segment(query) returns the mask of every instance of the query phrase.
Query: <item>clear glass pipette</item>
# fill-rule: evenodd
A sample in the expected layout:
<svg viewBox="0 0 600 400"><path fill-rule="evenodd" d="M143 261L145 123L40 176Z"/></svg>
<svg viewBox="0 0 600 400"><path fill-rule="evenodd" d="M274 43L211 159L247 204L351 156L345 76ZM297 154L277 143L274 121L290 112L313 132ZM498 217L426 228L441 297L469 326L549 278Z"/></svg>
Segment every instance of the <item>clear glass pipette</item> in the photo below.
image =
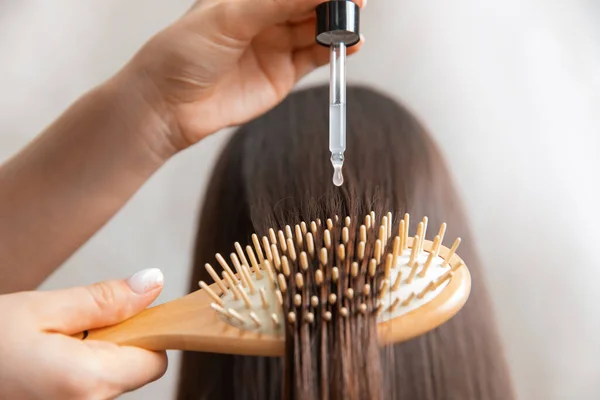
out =
<svg viewBox="0 0 600 400"><path fill-rule="evenodd" d="M334 168L333 183L337 186L343 185L343 176L342 169L344 161L344 153L346 149L346 86L345 71L346 45L343 43L333 43L330 48L330 113L329 136L329 146L331 153L331 162Z"/></svg>

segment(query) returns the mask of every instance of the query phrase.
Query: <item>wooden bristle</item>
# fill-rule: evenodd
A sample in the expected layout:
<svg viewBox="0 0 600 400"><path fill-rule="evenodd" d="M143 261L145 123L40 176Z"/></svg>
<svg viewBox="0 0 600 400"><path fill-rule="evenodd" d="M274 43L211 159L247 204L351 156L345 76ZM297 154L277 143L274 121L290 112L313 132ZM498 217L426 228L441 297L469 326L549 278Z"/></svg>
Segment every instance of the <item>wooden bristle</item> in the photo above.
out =
<svg viewBox="0 0 600 400"><path fill-rule="evenodd" d="M371 286L369 284L365 284L363 288L363 292L364 296L369 296L371 292Z"/></svg>
<svg viewBox="0 0 600 400"><path fill-rule="evenodd" d="M324 233L324 244L327 249L330 249L332 244L331 235L329 230L325 230Z"/></svg>
<svg viewBox="0 0 600 400"><path fill-rule="evenodd" d="M268 232L269 233L269 237L271 244L277 244L277 238L275 232L273 228L270 228Z"/></svg>
<svg viewBox="0 0 600 400"><path fill-rule="evenodd" d="M275 294L277 298L278 304L281 306L283 306L283 296L281 291L276 289Z"/></svg>
<svg viewBox="0 0 600 400"><path fill-rule="evenodd" d="M246 277L247 283L248 281L248 287L250 294L254 295L256 291L256 290L253 278L252 278L250 270L245 266L242 266L242 270Z"/></svg>
<svg viewBox="0 0 600 400"><path fill-rule="evenodd" d="M315 273L315 281L317 285L321 285L323 281L323 274L321 270L317 270Z"/></svg>
<svg viewBox="0 0 600 400"><path fill-rule="evenodd" d="M279 230L278 233L279 245L282 253L288 252L287 251L287 244L285 236L283 232L284 231Z"/></svg>
<svg viewBox="0 0 600 400"><path fill-rule="evenodd" d="M297 256L296 253L293 241L292 239L287 239L288 253L291 261L296 261Z"/></svg>
<svg viewBox="0 0 600 400"><path fill-rule="evenodd" d="M259 292L263 309L268 309L269 306L268 301L266 296L266 292L264 288L260 288L262 289L259 289Z"/></svg>
<svg viewBox="0 0 600 400"><path fill-rule="evenodd" d="M412 246L414 248L416 247L417 254L421 252L420 251L421 240L423 237L423 229L424 225L422 221L417 225L417 230Z"/></svg>
<svg viewBox="0 0 600 400"><path fill-rule="evenodd" d="M377 264L380 264L381 262L382 248L382 241L378 239L375 243L374 254Z"/></svg>
<svg viewBox="0 0 600 400"><path fill-rule="evenodd" d="M393 259L394 259L393 254L388 254L385 261L384 278L385 280L389 280L391 272L392 265Z"/></svg>
<svg viewBox="0 0 600 400"><path fill-rule="evenodd" d="M312 296L311 299L311 306L313 307L317 307L319 304L319 300L317 296Z"/></svg>
<svg viewBox="0 0 600 400"><path fill-rule="evenodd" d="M398 262L398 259L400 252L401 241L399 236L396 236L393 241L392 262L392 268L395 268Z"/></svg>
<svg viewBox="0 0 600 400"><path fill-rule="evenodd" d="M258 257L258 261L261 265L262 264L264 260L264 256L262 250L259 240L258 236L255 234L252 235L252 240L254 248Z"/></svg>
<svg viewBox="0 0 600 400"><path fill-rule="evenodd" d="M361 225L359 232L359 241L364 242L366 242L367 238L367 229L365 225Z"/></svg>
<svg viewBox="0 0 600 400"><path fill-rule="evenodd" d="M301 231L303 235L306 235L308 232L306 223L303 220L300 224Z"/></svg>
<svg viewBox="0 0 600 400"><path fill-rule="evenodd" d="M256 275L257 279L257 280L261 280L263 277L263 275L260 269L260 267L257 261L252 248L251 246L246 246L246 251L250 260L251 266L252 264L252 269Z"/></svg>
<svg viewBox="0 0 600 400"><path fill-rule="evenodd" d="M223 306L223 302L221 298L203 281L199 281L199 284L200 288L204 290L218 305Z"/></svg>
<svg viewBox="0 0 600 400"><path fill-rule="evenodd" d="M301 273L297 273L295 277L296 283L296 285L298 289L302 289L304 285L304 282L303 277Z"/></svg>
<svg viewBox="0 0 600 400"><path fill-rule="evenodd" d="M351 266L351 275L353 278L358 276L359 268L359 266L357 262L353 262Z"/></svg>
<svg viewBox="0 0 600 400"><path fill-rule="evenodd" d="M307 271L309 266L307 254L305 252L301 252L300 255L300 265L302 269L302 270Z"/></svg>
<svg viewBox="0 0 600 400"><path fill-rule="evenodd" d="M360 241L362 242L359 242L357 250L357 256L359 261L361 261L363 260L365 255L366 244L364 241Z"/></svg>
<svg viewBox="0 0 600 400"><path fill-rule="evenodd" d="M279 254L279 252L276 245L271 245L271 252L273 259L273 263L276 270L279 271L281 270L281 260Z"/></svg>
<svg viewBox="0 0 600 400"><path fill-rule="evenodd" d="M321 219L319 218L317 218L316 221L318 227L321 227L322 225Z"/></svg>
<svg viewBox="0 0 600 400"><path fill-rule="evenodd" d="M391 313L397 308L400 302L400 298L396 297L394 301L389 307L387 311Z"/></svg>
<svg viewBox="0 0 600 400"><path fill-rule="evenodd" d="M234 310L230 308L228 309L227 310L228 314L234 319L241 323L241 324L245 324L246 322L246 320L238 313Z"/></svg>
<svg viewBox="0 0 600 400"><path fill-rule="evenodd" d="M266 259L270 262L272 263L273 261L273 257L270 249L270 245L268 240L267 237L263 237L262 240L263 248L265 252Z"/></svg>
<svg viewBox="0 0 600 400"><path fill-rule="evenodd" d="M237 283L235 283L233 279L231 274L227 271L223 271L222 276L227 282L229 287L233 294L235 300L239 300L240 296L239 292L237 288Z"/></svg>
<svg viewBox="0 0 600 400"><path fill-rule="evenodd" d="M339 275L339 269L337 267L333 267L332 270L332 282L336 283L338 281Z"/></svg>
<svg viewBox="0 0 600 400"><path fill-rule="evenodd" d="M429 283L417 296L418 299L422 299L427 293L429 291L434 287L434 281L430 282Z"/></svg>
<svg viewBox="0 0 600 400"><path fill-rule="evenodd" d="M348 309L345 307L341 307L339 311L341 316L343 317L347 317L348 315Z"/></svg>
<svg viewBox="0 0 600 400"><path fill-rule="evenodd" d="M328 296L328 300L331 305L335 304L337 300L337 296L333 293Z"/></svg>
<svg viewBox="0 0 600 400"><path fill-rule="evenodd" d="M350 300L352 300L354 297L354 290L352 288L348 288L346 291L346 297Z"/></svg>
<svg viewBox="0 0 600 400"><path fill-rule="evenodd" d="M227 287L220 278L216 272L210 264L206 263L205 266L206 271L207 271L217 285L221 291L222 295L223 294L227 292Z"/></svg>
<svg viewBox="0 0 600 400"><path fill-rule="evenodd" d="M332 316L331 312L327 311L323 313L323 319L326 321L331 321L332 317Z"/></svg>
<svg viewBox="0 0 600 400"><path fill-rule="evenodd" d="M281 269L286 278L290 276L290 268L288 260L286 256L282 256L281 259Z"/></svg>
<svg viewBox="0 0 600 400"><path fill-rule="evenodd" d="M434 242L432 246L432 251L430 252L425 264L424 264L422 269L420 273L419 272L419 277L424 277L428 270L433 260L437 255L436 249L439 249L439 244L440 238L441 237L437 236L434 238Z"/></svg>
<svg viewBox="0 0 600 400"><path fill-rule="evenodd" d="M231 253L230 257L236 271L240 278L243 287L248 287L247 277L246 276L243 272L241 266L241 265L236 254L235 253Z"/></svg>
<svg viewBox="0 0 600 400"><path fill-rule="evenodd" d="M288 225L286 225L285 230L286 238L289 239L293 239L293 235L291 227Z"/></svg>
<svg viewBox="0 0 600 400"><path fill-rule="evenodd" d="M402 274L401 270L399 270L394 283L392 287L392 291L397 291L399 288L401 284L402 280Z"/></svg>
<svg viewBox="0 0 600 400"><path fill-rule="evenodd" d="M418 235L414 237L413 245L411 251L410 260L409 258L408 266L411 267L416 263L418 252L418 243L420 239Z"/></svg>
<svg viewBox="0 0 600 400"><path fill-rule="evenodd" d="M345 226L349 228L351 224L351 219L348 215L345 219Z"/></svg>
<svg viewBox="0 0 600 400"><path fill-rule="evenodd" d="M418 262L415 262L411 267L411 271L409 275L406 280L407 285L408 284L412 283L412 282L415 276L419 266Z"/></svg>
<svg viewBox="0 0 600 400"><path fill-rule="evenodd" d="M296 239L296 243L299 248L302 248L303 244L303 234L300 226L299 225L295 225L295 231Z"/></svg>
<svg viewBox="0 0 600 400"><path fill-rule="evenodd" d="M238 282L238 281L233 272L223 257L218 253L217 253L215 257L221 266L231 277L233 281L237 286Z"/></svg>
<svg viewBox="0 0 600 400"><path fill-rule="evenodd" d="M428 218L429 217L425 216L422 221L423 223L423 230L421 238L420 246L419 251L422 251L423 249L424 242L426 239L426 235L428 224Z"/></svg>
<svg viewBox="0 0 600 400"><path fill-rule="evenodd" d="M260 320L257 315L253 312L250 312L250 317L256 325L257 327L261 327L262 325L262 324Z"/></svg>
<svg viewBox="0 0 600 400"><path fill-rule="evenodd" d="M367 229L370 229L371 227L371 217L372 216L369 215L365 216L364 226L365 225Z"/></svg>
<svg viewBox="0 0 600 400"><path fill-rule="evenodd" d="M327 229L331 231L332 229L333 231L333 221L331 219L327 219L326 221Z"/></svg>
<svg viewBox="0 0 600 400"><path fill-rule="evenodd" d="M279 319L276 313L274 313L271 315L271 319L275 327L278 327L279 325Z"/></svg>
<svg viewBox="0 0 600 400"><path fill-rule="evenodd" d="M409 305L412 300L414 299L415 295L415 293L413 292L403 301L402 301L401 305L405 307Z"/></svg>
<svg viewBox="0 0 600 400"><path fill-rule="evenodd" d="M379 229L379 233L378 238L382 245L385 245L386 240L387 228L383 225L381 225Z"/></svg>
<svg viewBox="0 0 600 400"><path fill-rule="evenodd" d="M344 227L342 230L342 240L343 244L347 244L349 240L349 231L348 227Z"/></svg>
<svg viewBox="0 0 600 400"><path fill-rule="evenodd" d="M461 242L461 238L457 238L453 244L443 263L442 262L442 267L446 267L451 260L451 259L454 255Z"/></svg>
<svg viewBox="0 0 600 400"><path fill-rule="evenodd" d="M327 266L328 257L327 254L327 249L325 248L321 248L320 254L319 258L321 263L323 266Z"/></svg>
<svg viewBox="0 0 600 400"><path fill-rule="evenodd" d="M310 312L306 313L305 319L307 323L312 324L314 321L314 314Z"/></svg>
<svg viewBox="0 0 600 400"><path fill-rule="evenodd" d="M227 318L230 318L230 316L227 310L215 303L211 303L210 306L213 310Z"/></svg>
<svg viewBox="0 0 600 400"><path fill-rule="evenodd" d="M313 235L313 236L317 233L318 229L317 225L313 220L310 225L311 231Z"/></svg>
<svg viewBox="0 0 600 400"><path fill-rule="evenodd" d="M441 224L439 231L437 235L438 236L440 237L440 244L444 243L443 242L443 241L447 226L447 225L445 222Z"/></svg>
<svg viewBox="0 0 600 400"><path fill-rule="evenodd" d="M345 259L345 248L344 244L340 244L338 247L338 257L340 261L344 261Z"/></svg>
<svg viewBox="0 0 600 400"><path fill-rule="evenodd" d="M311 258L315 256L315 252L313 236L312 233L308 232L306 236L307 248L308 253L311 257Z"/></svg>
<svg viewBox="0 0 600 400"><path fill-rule="evenodd" d="M241 246L238 242L235 242L234 246L237 254L242 265L248 267L246 268L250 269L250 265L247 260L243 250Z"/></svg>
<svg viewBox="0 0 600 400"><path fill-rule="evenodd" d="M404 250L408 248L408 240L410 228L410 217L408 213L407 212L404 216L404 223L405 227L404 234L404 241L403 239L404 246L402 250Z"/></svg>
<svg viewBox="0 0 600 400"><path fill-rule="evenodd" d="M287 289L287 285L286 282L285 277L283 274L279 274L278 277L279 290L283 293L285 293Z"/></svg>
<svg viewBox="0 0 600 400"><path fill-rule="evenodd" d="M388 230L388 225L387 216L384 216L382 219L382 223L380 227L380 231L379 236L380 234L380 239L384 245L384 247L387 242L388 238L387 234Z"/></svg>
<svg viewBox="0 0 600 400"><path fill-rule="evenodd" d="M392 217L392 213L390 212L388 212L387 217L387 227L388 231L387 234L388 239L392 237L392 221L393 223Z"/></svg>
<svg viewBox="0 0 600 400"><path fill-rule="evenodd" d="M275 287L275 275L272 267L270 262L267 260L265 260L263 264L269 280L272 284L273 287Z"/></svg>
<svg viewBox="0 0 600 400"><path fill-rule="evenodd" d="M371 259L369 262L368 268L368 272L371 277L374 277L376 272L377 262L375 259Z"/></svg>
<svg viewBox="0 0 600 400"><path fill-rule="evenodd" d="M302 298L300 294L296 294L294 297L294 303L296 307L300 307L302 304Z"/></svg>
<svg viewBox="0 0 600 400"><path fill-rule="evenodd" d="M374 211L371 211L370 214L372 224L375 224L376 219L376 215Z"/></svg>
<svg viewBox="0 0 600 400"><path fill-rule="evenodd" d="M296 314L293 312L289 312L288 315L288 321L290 324L294 324L296 321Z"/></svg>
<svg viewBox="0 0 600 400"><path fill-rule="evenodd" d="M242 299L246 306L246 308L250 309L252 308L252 304L249 298L244 289L240 286L238 286L239 293Z"/></svg>
<svg viewBox="0 0 600 400"><path fill-rule="evenodd" d="M398 237L399 236L400 239L400 246L399 255L401 255L402 254L405 247L406 235L406 230L405 221L404 219L400 221Z"/></svg>

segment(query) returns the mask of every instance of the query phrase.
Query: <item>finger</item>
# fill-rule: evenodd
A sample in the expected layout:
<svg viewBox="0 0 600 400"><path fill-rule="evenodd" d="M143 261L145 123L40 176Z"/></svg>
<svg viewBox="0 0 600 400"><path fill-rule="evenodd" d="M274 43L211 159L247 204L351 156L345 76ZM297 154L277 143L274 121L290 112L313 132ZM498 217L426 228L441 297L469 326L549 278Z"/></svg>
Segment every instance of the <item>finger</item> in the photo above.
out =
<svg viewBox="0 0 600 400"><path fill-rule="evenodd" d="M40 329L67 334L72 334L82 331L112 325L122 321L138 313L150 305L156 298L162 289L163 283L163 275L159 269L148 269L136 273L127 280L102 282L87 286L78 287L57 291L41 292L32 305Z"/></svg>
<svg viewBox="0 0 600 400"><path fill-rule="evenodd" d="M99 369L98 374L104 382L108 388L112 388L113 393L108 394L111 398L120 394L137 389L158 379L163 376L167 369L168 364L168 360L165 352L154 352L135 347L121 346L106 342L102 342L90 340L90 341L83 342L92 352L91 356L96 360L96 364Z"/></svg>
<svg viewBox="0 0 600 400"><path fill-rule="evenodd" d="M294 64L296 71L296 79L297 81L319 67L328 63L330 58L330 53L329 48L316 44L312 45L312 46L299 50L294 53ZM359 43L347 49L347 56L350 56L358 52L364 43L364 38L361 34L361 39Z"/></svg>
<svg viewBox="0 0 600 400"><path fill-rule="evenodd" d="M315 20L316 18L316 13L313 9L313 11L290 18L288 22L290 24L296 24L305 22L309 20Z"/></svg>
<svg viewBox="0 0 600 400"><path fill-rule="evenodd" d="M280 24L290 20L304 16L314 11L317 6L326 0L240 0L233 3L232 16L237 22L246 24L249 33L257 33L266 28L275 24ZM356 0L355 3L360 7L364 5L364 0Z"/></svg>
<svg viewBox="0 0 600 400"><path fill-rule="evenodd" d="M298 24L290 25L288 29L291 45L293 49L300 49L305 48L311 46L316 43L315 34L315 21L311 19Z"/></svg>

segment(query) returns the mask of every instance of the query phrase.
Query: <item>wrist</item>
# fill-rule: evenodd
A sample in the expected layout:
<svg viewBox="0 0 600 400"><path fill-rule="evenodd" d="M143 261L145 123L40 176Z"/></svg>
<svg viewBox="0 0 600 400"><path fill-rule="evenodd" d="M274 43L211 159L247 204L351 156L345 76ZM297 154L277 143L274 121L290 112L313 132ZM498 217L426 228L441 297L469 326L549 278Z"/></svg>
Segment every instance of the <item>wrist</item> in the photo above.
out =
<svg viewBox="0 0 600 400"><path fill-rule="evenodd" d="M163 163L177 153L191 145L183 137L180 132L180 128L169 106L162 98L156 87L145 77L141 74L131 72L125 69L100 86L97 90L99 96L105 97L110 103L116 117L121 119L126 128L126 134L134 136L138 141L140 145L145 147L148 152L160 162Z"/></svg>

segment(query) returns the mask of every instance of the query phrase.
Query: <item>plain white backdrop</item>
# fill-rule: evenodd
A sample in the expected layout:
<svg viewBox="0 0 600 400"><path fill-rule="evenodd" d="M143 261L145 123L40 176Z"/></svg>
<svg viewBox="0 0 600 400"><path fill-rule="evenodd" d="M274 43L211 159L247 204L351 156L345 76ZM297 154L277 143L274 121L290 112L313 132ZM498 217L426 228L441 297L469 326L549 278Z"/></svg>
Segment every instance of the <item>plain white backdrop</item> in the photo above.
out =
<svg viewBox="0 0 600 400"><path fill-rule="evenodd" d="M363 51L349 62L348 79L381 88L407 104L425 122L444 151L466 203L484 260L513 374L522 400L600 399L600 303L600 261L598 254L600 211L600 4L593 0L507 0L499 2L477 0L435 1L371 0L362 15L362 29L367 39ZM0 160L6 159L40 132L81 94L101 82L121 67L145 40L190 7L192 0L0 0ZM228 133L222 131L176 157L157 173L116 217L44 284L44 288L55 288L126 276L141 268L160 267L166 274L166 286L159 302L169 301L185 293L197 213L203 198L207 177ZM171 367L166 377L124 399L171 399L178 370L177 353L171 353ZM326 67L304 80L303 85L327 81Z"/></svg>

